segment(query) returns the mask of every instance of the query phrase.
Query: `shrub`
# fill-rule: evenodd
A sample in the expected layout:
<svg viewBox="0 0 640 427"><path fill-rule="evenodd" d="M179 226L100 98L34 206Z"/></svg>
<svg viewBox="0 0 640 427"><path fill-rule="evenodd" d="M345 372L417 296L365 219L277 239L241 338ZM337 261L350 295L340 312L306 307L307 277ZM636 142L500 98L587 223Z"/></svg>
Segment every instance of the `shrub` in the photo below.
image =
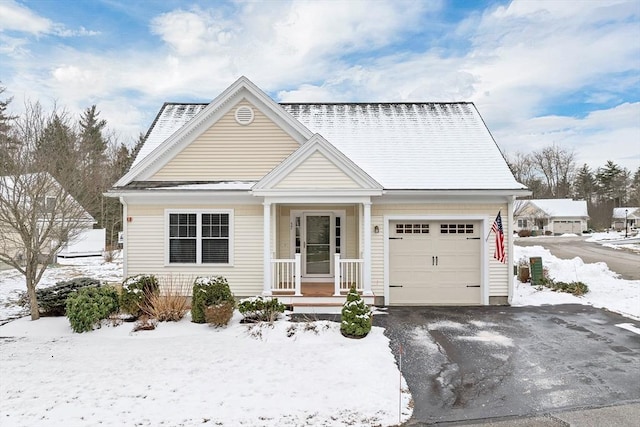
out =
<svg viewBox="0 0 640 427"><path fill-rule="evenodd" d="M36 290L36 295L40 312L44 316L66 316L66 300L70 294L84 287L100 287L100 281L89 277L80 277L65 281L61 281L50 287ZM23 306L28 307L30 302L25 293Z"/></svg>
<svg viewBox="0 0 640 427"><path fill-rule="evenodd" d="M107 318L112 314L118 312L118 292L113 288L108 285L103 287L85 287L73 293L67 298L66 309L67 316L74 332L80 333L93 330L96 326L100 327L100 321Z"/></svg>
<svg viewBox="0 0 640 427"><path fill-rule="evenodd" d="M236 303L228 301L219 304L211 305L205 307L205 318L206 322L212 325L217 326L223 326L228 324L233 315L235 304Z"/></svg>
<svg viewBox="0 0 640 427"><path fill-rule="evenodd" d="M156 277L152 275L142 275L131 276L123 282L119 300L120 304L121 310L137 318L144 313L149 310L151 306L150 299L159 294L159 285Z"/></svg>
<svg viewBox="0 0 640 427"><path fill-rule="evenodd" d="M148 304L143 311L146 316L162 322L167 321L178 321L183 318L188 310L187 305L187 298L173 291L162 292L164 293L153 294L149 297Z"/></svg>
<svg viewBox="0 0 640 427"><path fill-rule="evenodd" d="M285 305L279 302L277 298L257 296L255 297L244 299L238 303L238 308L243 317L243 322L258 322L262 321L271 322L275 321L285 310Z"/></svg>
<svg viewBox="0 0 640 427"><path fill-rule="evenodd" d="M206 323L206 318L205 311L207 307L219 305L226 303L232 304L235 308L235 299L230 289L226 278L222 276L216 276L214 277L197 277L193 285L193 289L191 309L192 321L196 323Z"/></svg>
<svg viewBox="0 0 640 427"><path fill-rule="evenodd" d="M542 285L551 289L555 291L570 293L576 296L581 296L589 292L588 286L582 282L578 281L568 282L556 281L551 278L544 278L541 282Z"/></svg>
<svg viewBox="0 0 640 427"><path fill-rule="evenodd" d="M356 338L361 338L365 336L370 332L372 325L372 314L370 309L364 302L354 287L352 287L347 295L347 299L343 306L341 313L341 331L344 336Z"/></svg>
<svg viewBox="0 0 640 427"><path fill-rule="evenodd" d="M518 231L518 236L521 237L530 237L531 235L531 230L523 229Z"/></svg>

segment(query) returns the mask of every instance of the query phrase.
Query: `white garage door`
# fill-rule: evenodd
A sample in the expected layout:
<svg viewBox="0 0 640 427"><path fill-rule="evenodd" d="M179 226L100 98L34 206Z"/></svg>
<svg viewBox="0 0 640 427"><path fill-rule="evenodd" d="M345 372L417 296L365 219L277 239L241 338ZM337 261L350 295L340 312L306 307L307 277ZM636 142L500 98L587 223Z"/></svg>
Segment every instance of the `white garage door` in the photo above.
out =
<svg viewBox="0 0 640 427"><path fill-rule="evenodd" d="M554 234L564 234L568 233L573 234L579 234L582 232L581 227L581 221L553 221L553 230Z"/></svg>
<svg viewBox="0 0 640 427"><path fill-rule="evenodd" d="M389 305L438 305L445 304L474 305L482 303L481 290L481 245L480 222L468 221L433 221L419 222L398 221L390 223L389 259Z"/></svg>

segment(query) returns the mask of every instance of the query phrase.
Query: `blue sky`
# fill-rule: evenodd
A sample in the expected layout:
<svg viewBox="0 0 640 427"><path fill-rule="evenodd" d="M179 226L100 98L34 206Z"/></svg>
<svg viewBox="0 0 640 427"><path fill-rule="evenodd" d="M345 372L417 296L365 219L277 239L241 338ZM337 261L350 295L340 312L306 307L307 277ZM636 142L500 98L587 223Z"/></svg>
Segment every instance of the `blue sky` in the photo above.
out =
<svg viewBox="0 0 640 427"><path fill-rule="evenodd" d="M578 165L585 163L596 169L610 159L634 172L640 165L640 0L472 1L268 1L264 2L232 1L0 0L0 80L6 88L4 96L13 96L12 111L19 113L26 100L63 106L75 115L95 103L121 142L130 143L149 126L164 101L209 102L241 75L245 75L279 102L474 101L502 150L508 155L528 152L554 144L575 152Z"/></svg>

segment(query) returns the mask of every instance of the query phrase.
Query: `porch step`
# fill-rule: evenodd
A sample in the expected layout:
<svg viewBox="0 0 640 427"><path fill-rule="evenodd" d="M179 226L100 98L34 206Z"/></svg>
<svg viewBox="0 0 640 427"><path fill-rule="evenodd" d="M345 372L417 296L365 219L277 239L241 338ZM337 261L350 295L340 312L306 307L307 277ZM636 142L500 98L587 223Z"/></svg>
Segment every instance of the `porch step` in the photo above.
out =
<svg viewBox="0 0 640 427"><path fill-rule="evenodd" d="M294 313L321 314L331 314L340 313L343 305L346 300L346 296L327 296L321 297L299 296L278 296L278 301L288 306L289 306ZM363 296L362 298L365 303L371 307L374 303L374 296Z"/></svg>

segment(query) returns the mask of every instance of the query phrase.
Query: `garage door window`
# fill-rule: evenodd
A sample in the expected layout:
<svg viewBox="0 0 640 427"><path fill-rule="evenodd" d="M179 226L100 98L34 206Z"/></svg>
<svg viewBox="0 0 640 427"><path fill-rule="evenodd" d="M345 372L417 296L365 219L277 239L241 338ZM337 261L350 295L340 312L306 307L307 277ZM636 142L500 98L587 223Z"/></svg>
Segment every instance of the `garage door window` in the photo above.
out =
<svg viewBox="0 0 640 427"><path fill-rule="evenodd" d="M441 224L440 229L441 234L474 234L474 224L454 224L448 223L450 224Z"/></svg>
<svg viewBox="0 0 640 427"><path fill-rule="evenodd" d="M410 224L406 223L404 224L396 224L396 234L429 234L429 224Z"/></svg>

